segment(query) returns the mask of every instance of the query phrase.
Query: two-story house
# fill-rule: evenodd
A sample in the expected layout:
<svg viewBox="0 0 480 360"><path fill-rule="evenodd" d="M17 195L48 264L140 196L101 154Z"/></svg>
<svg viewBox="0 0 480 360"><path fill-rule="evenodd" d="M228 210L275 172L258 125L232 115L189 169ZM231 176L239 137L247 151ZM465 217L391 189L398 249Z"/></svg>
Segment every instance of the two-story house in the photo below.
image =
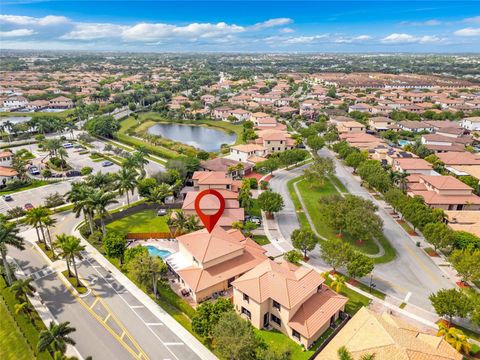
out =
<svg viewBox="0 0 480 360"><path fill-rule="evenodd" d="M64 96L61 96L54 98L49 101L49 106L50 108L59 109L68 109L73 108L74 104L72 100L71 99Z"/></svg>
<svg viewBox="0 0 480 360"><path fill-rule="evenodd" d="M295 145L294 139L292 139L290 134L287 131L270 129L268 130L257 131L258 138L255 141L255 143L261 145L267 149L269 153L280 152L293 149Z"/></svg>
<svg viewBox="0 0 480 360"><path fill-rule="evenodd" d="M424 200L425 204L433 208L437 208L445 210L480 210L480 198L474 194L472 188L459 180L452 176L442 176L420 175L415 174L408 177L408 182L407 194L412 197L417 196L421 196Z"/></svg>
<svg viewBox="0 0 480 360"><path fill-rule="evenodd" d="M231 159L242 162L251 163L255 164L255 163L266 160L265 156L266 157L268 153L268 149L262 145L256 144L240 144L242 145L237 145L230 147L230 153L228 157Z"/></svg>
<svg viewBox="0 0 480 360"><path fill-rule="evenodd" d="M433 170L432 164L431 164L423 159L419 158L394 158L393 161L392 168L396 171L409 174L413 174L436 175L440 175Z"/></svg>
<svg viewBox="0 0 480 360"><path fill-rule="evenodd" d="M207 189L226 190L236 192L238 192L242 185L242 182L237 180L232 179L226 172L220 171L211 171L207 172L203 171L197 171L192 175L193 187L193 191L202 191Z"/></svg>
<svg viewBox="0 0 480 360"><path fill-rule="evenodd" d="M217 225L210 233L204 229L184 235L178 237L179 251L167 257L166 261L169 267L176 275L178 280L190 294L196 303L211 298L213 294L231 288L233 281L267 259L265 255L266 250L249 238L245 237L239 230L225 230Z"/></svg>
<svg viewBox="0 0 480 360"><path fill-rule="evenodd" d="M237 279L233 283L233 299L235 310L250 321L254 327L279 330L306 348L310 347L316 339L328 329L331 323L337 320L349 299L336 293L324 284L324 278L313 269L302 266L297 266L288 262L277 263L268 259Z"/></svg>

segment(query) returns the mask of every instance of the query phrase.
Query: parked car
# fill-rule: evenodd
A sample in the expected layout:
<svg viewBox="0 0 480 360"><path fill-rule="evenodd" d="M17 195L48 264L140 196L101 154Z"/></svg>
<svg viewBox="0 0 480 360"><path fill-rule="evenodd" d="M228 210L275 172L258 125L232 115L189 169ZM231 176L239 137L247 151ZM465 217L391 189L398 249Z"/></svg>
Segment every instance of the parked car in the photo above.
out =
<svg viewBox="0 0 480 360"><path fill-rule="evenodd" d="M167 209L163 208L159 209L157 212L157 216L163 216L167 215Z"/></svg>
<svg viewBox="0 0 480 360"><path fill-rule="evenodd" d="M113 162L109 161L105 161L102 163L102 167L106 167L114 165L113 164Z"/></svg>
<svg viewBox="0 0 480 360"><path fill-rule="evenodd" d="M62 178L63 176L63 174L61 173L53 173L51 177L54 178Z"/></svg>
<svg viewBox="0 0 480 360"><path fill-rule="evenodd" d="M8 201L7 202L14 200L13 199L11 195L4 195L3 197L4 201Z"/></svg>
<svg viewBox="0 0 480 360"><path fill-rule="evenodd" d="M257 225L257 226L261 226L262 222L262 221L259 217L255 216L251 216L253 217L250 217L248 221L249 221Z"/></svg>
<svg viewBox="0 0 480 360"><path fill-rule="evenodd" d="M64 143L63 146L65 149L73 148L75 146L71 143Z"/></svg>
<svg viewBox="0 0 480 360"><path fill-rule="evenodd" d="M30 203L26 203L24 206L24 208L28 211L34 209L34 206Z"/></svg>
<svg viewBox="0 0 480 360"><path fill-rule="evenodd" d="M66 176L69 177L81 176L81 172L77 170L71 170L66 172Z"/></svg>
<svg viewBox="0 0 480 360"><path fill-rule="evenodd" d="M32 167L28 167L30 168L28 169L31 175L40 175L40 173L39 169L35 166L30 166Z"/></svg>

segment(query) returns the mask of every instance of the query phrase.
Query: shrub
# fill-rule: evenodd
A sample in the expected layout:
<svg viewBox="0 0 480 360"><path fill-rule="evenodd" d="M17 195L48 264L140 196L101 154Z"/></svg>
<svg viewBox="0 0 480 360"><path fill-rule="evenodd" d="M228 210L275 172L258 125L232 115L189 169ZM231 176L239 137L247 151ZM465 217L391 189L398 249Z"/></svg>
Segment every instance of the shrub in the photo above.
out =
<svg viewBox="0 0 480 360"><path fill-rule="evenodd" d="M91 167L85 166L87 167L83 167L80 171L83 176L91 174L93 170L93 168Z"/></svg>

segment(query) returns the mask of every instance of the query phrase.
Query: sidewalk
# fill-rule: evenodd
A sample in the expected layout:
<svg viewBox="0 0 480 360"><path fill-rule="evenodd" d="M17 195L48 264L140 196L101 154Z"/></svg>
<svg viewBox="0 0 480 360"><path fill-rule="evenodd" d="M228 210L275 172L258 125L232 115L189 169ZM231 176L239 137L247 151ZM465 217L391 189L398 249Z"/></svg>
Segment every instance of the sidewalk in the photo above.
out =
<svg viewBox="0 0 480 360"><path fill-rule="evenodd" d="M166 312L152 299L140 289L118 269L113 265L94 247L87 241L83 238L76 228L71 234L82 239L82 244L86 246L86 250L91 257L114 276L113 277L139 301L147 308L171 330L183 340L185 344L189 347L203 360L217 360L216 356Z"/></svg>
<svg viewBox="0 0 480 360"><path fill-rule="evenodd" d="M58 324L58 322L45 304L40 296L36 290L32 296L27 296L30 302L47 328L48 328L51 322ZM76 357L81 360L83 360L83 358L75 346L71 345L67 345L66 355L70 357ZM14 258L9 259L16 264L15 277L20 278L25 278L29 277L24 272ZM26 239L26 241L36 247L39 252L43 255L50 267L58 267L58 264L53 264L44 253L40 250L35 242L32 243L30 240Z"/></svg>

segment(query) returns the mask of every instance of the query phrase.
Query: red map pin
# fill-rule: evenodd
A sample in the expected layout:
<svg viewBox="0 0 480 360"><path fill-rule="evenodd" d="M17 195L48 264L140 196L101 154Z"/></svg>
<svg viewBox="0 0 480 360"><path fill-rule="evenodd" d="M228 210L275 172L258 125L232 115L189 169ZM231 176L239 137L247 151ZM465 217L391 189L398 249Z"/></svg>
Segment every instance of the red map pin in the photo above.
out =
<svg viewBox="0 0 480 360"><path fill-rule="evenodd" d="M208 232L211 233L211 232L222 215L224 211L225 207L225 200L221 193L216 190L212 189L206 189L198 194L195 200L195 209L198 215ZM212 195L218 198L220 203L220 207L217 213L210 215L203 213L200 207L200 202L202 198L207 195Z"/></svg>

